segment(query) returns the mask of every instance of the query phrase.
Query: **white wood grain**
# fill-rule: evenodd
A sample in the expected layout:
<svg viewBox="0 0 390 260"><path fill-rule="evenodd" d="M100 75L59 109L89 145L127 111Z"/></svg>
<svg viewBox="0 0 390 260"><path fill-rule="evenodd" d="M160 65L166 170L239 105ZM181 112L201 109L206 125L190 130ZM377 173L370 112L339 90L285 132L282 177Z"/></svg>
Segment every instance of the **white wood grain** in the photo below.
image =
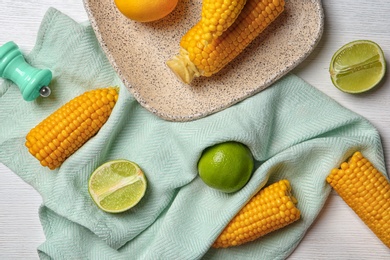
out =
<svg viewBox="0 0 390 260"><path fill-rule="evenodd" d="M329 78L328 69L329 62L334 52L345 43L358 39L370 39L380 44L384 51L387 59L390 60L390 1L377 1L373 5L371 1L359 0L347 0L343 1L329 0L324 0L325 20L325 30L321 41L313 53L300 65L293 72L346 107L366 117L371 123L377 127L382 137L388 170L390 163L390 132L388 128L390 121L390 97L389 74L387 73L382 85L375 90L364 95L354 96L342 93L333 87ZM390 249L383 245L378 239L340 198L336 193L332 192L317 220L308 231L303 240L288 259L390 259ZM42 201L38 193L7 168L0 163L0 259L39 259L35 248L45 240L38 216L38 209ZM16 42L24 52L29 52L34 45L38 29L43 16L49 7L54 7L71 17L78 22L86 21L87 17L81 0L0 0L0 45L11 40Z"/></svg>

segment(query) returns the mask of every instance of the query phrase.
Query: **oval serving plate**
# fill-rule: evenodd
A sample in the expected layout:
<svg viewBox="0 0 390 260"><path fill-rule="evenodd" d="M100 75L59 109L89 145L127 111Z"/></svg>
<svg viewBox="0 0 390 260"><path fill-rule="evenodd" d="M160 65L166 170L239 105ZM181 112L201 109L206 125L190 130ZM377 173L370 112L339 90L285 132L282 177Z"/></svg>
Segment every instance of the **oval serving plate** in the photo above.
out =
<svg viewBox="0 0 390 260"><path fill-rule="evenodd" d="M224 109L257 93L266 88L294 68L308 56L315 47L322 35L324 18L321 0L286 0L285 11L234 60L218 73L208 78L197 78L189 85L181 83L165 64L167 60L178 53L180 40L187 30L197 23L200 16L202 0L181 0L174 11L166 17L156 22L144 23L135 22L123 16L117 9L113 0L84 0L84 5L90 21L99 42L108 59L122 80L124 84L142 106L163 119L171 121L188 121L201 118Z"/></svg>

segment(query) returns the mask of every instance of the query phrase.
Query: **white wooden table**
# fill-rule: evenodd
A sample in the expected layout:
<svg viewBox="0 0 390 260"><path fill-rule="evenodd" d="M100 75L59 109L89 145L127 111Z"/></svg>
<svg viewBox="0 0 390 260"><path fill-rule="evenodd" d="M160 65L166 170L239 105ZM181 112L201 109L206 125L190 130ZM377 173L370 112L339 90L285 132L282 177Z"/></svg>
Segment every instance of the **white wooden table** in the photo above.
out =
<svg viewBox="0 0 390 260"><path fill-rule="evenodd" d="M374 124L381 134L387 162L387 170L390 170L390 87L390 77L388 73L382 85L372 92L362 95L351 95L340 92L331 83L328 72L328 66L333 53L344 44L350 41L360 39L369 39L378 43L384 50L386 57L390 62L390 1L344 0L346 1L324 0L323 4L325 12L325 25L324 34L319 44L312 54L300 65L293 72L346 107L364 116ZM383 245L336 193L332 192L320 215L289 259L390 259L390 249ZM45 240L38 215L38 208L42 201L38 193L7 168L0 163L0 259L38 259L36 248ZM28 53L34 45L39 26L44 14L49 7L54 7L71 17L78 22L82 22L88 19L81 0L0 0L0 45L11 40L16 42L24 53Z"/></svg>

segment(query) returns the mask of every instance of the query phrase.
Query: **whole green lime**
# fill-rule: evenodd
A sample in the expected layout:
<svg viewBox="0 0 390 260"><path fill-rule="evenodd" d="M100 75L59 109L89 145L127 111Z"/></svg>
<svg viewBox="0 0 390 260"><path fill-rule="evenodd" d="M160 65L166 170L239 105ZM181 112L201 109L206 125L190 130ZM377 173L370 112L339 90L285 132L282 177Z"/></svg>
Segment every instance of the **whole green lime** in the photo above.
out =
<svg viewBox="0 0 390 260"><path fill-rule="evenodd" d="M204 183L211 187L226 193L234 192L240 190L248 181L251 177L254 165L253 155L247 146L239 142L229 141L206 148L203 152L198 162L198 171L200 176Z"/></svg>

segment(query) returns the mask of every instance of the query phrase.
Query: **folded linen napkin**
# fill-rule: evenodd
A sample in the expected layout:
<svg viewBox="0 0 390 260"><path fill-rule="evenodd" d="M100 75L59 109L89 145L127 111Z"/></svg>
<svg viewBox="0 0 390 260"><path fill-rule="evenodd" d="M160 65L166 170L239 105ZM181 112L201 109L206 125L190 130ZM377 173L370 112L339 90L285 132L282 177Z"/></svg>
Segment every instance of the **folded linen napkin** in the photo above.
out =
<svg viewBox="0 0 390 260"><path fill-rule="evenodd" d="M227 109L202 119L190 122L170 122L162 120L140 106L122 84L100 48L93 31L88 23L79 24L57 10L52 8L47 11L41 26L35 48L26 58L33 66L50 68L54 75L51 85L52 94L49 98L28 102L23 101L18 89L9 82L4 82L0 89L0 161L37 190L44 200L39 212L46 240L38 249L39 256L44 259L284 259L294 250L320 211L330 191L325 179L331 168L338 165L356 150L360 150L384 173L385 168L380 137L375 128L365 119L341 106L291 73L266 90ZM58 169L53 171L40 166L39 162L29 154L24 145L25 137L29 130L69 100L87 90L111 85L120 85L119 99L108 121L98 133L74 154ZM302 215L301 220L251 243L228 249L209 249L212 243L224 227L250 197L267 183L274 182L282 178L289 178ZM131 210L120 214L105 213L95 206L88 194L88 179L93 170L106 161L122 158L137 162L148 177L148 190L141 202ZM256 159L255 172L247 185L241 191L231 194L224 194L206 186L197 175L197 162L205 147L228 140L233 140L247 144Z"/></svg>

